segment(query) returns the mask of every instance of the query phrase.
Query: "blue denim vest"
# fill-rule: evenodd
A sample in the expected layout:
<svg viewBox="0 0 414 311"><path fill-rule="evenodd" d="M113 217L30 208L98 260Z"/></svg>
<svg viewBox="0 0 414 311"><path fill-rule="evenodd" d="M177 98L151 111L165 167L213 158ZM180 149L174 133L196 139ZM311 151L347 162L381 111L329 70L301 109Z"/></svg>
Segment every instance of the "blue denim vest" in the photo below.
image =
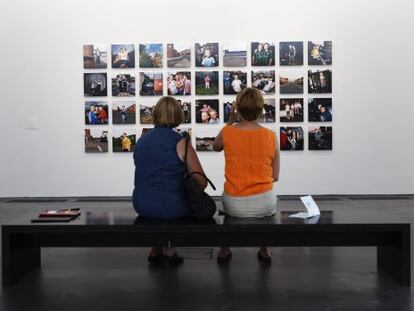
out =
<svg viewBox="0 0 414 311"><path fill-rule="evenodd" d="M133 194L133 207L140 216L151 218L171 219L185 217L190 213L189 207L184 186L184 178L185 166L178 156L176 150L176 145L182 138L180 134L167 127L156 127L143 135L138 140L134 152L135 174L135 186Z"/></svg>

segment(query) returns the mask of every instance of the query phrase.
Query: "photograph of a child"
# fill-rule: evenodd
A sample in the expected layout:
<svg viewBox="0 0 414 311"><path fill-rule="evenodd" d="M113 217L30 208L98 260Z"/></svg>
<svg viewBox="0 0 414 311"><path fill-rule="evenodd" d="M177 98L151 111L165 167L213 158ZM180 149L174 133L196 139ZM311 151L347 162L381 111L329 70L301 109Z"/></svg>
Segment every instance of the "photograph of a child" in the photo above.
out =
<svg viewBox="0 0 414 311"><path fill-rule="evenodd" d="M247 74L246 72L238 71L224 71L223 76L223 84L224 94L236 94L238 93L247 86Z"/></svg>
<svg viewBox="0 0 414 311"><path fill-rule="evenodd" d="M218 95L219 93L219 72L217 71L198 71L196 72L195 81L195 86L196 90L195 91L196 95Z"/></svg>
<svg viewBox="0 0 414 311"><path fill-rule="evenodd" d="M302 127L281 127L280 130L280 150L304 150L304 133Z"/></svg>
<svg viewBox="0 0 414 311"><path fill-rule="evenodd" d="M309 140L309 150L332 150L332 128L333 127L330 126L326 127L315 127L309 128L308 136Z"/></svg>
<svg viewBox="0 0 414 311"><path fill-rule="evenodd" d="M139 64L140 68L162 68L163 66L163 45L161 44L140 44L139 47Z"/></svg>
<svg viewBox="0 0 414 311"><path fill-rule="evenodd" d="M145 96L159 96L163 95L163 73L157 73L141 72L139 73L140 79L140 95Z"/></svg>
<svg viewBox="0 0 414 311"><path fill-rule="evenodd" d="M223 48L222 46L223 54L223 66L226 67L245 67L247 64L247 48L246 43L240 42L226 42L228 43L223 43Z"/></svg>
<svg viewBox="0 0 414 311"><path fill-rule="evenodd" d="M290 71L280 72L280 79L279 77L280 85L280 94L303 94L304 88L304 78L302 72Z"/></svg>
<svg viewBox="0 0 414 311"><path fill-rule="evenodd" d="M195 46L196 63L196 67L218 67L219 65L219 44L217 43L196 43Z"/></svg>
<svg viewBox="0 0 414 311"><path fill-rule="evenodd" d="M107 73L84 73L84 96L87 97L100 97L107 96Z"/></svg>
<svg viewBox="0 0 414 311"><path fill-rule="evenodd" d="M332 65L332 41L309 41L308 44L308 65Z"/></svg>
<svg viewBox="0 0 414 311"><path fill-rule="evenodd" d="M135 96L135 77L130 75L131 74L119 74L112 78L112 96Z"/></svg>
<svg viewBox="0 0 414 311"><path fill-rule="evenodd" d="M86 101L85 104L84 115L85 113L85 124L88 125L97 125L108 124L108 103L104 101Z"/></svg>
<svg viewBox="0 0 414 311"><path fill-rule="evenodd" d="M209 130L205 129L197 129L196 133L196 151L214 151L213 148L214 140L218 133L218 130L213 129Z"/></svg>
<svg viewBox="0 0 414 311"><path fill-rule="evenodd" d="M332 122L332 98L309 98L308 101L308 121L311 122Z"/></svg>
<svg viewBox="0 0 414 311"><path fill-rule="evenodd" d="M184 118L183 124L184 123L191 123L191 101L189 100L185 100L177 99L177 100L180 105L183 112Z"/></svg>
<svg viewBox="0 0 414 311"><path fill-rule="evenodd" d="M191 44L187 43L168 43L167 46L167 67L170 68L190 68L191 66Z"/></svg>
<svg viewBox="0 0 414 311"><path fill-rule="evenodd" d="M133 152L136 142L136 135L134 131L135 130L127 129L114 129L113 132L112 140L112 144L113 152Z"/></svg>
<svg viewBox="0 0 414 311"><path fill-rule="evenodd" d="M180 71L182 72L169 73L167 79L167 81L168 95L175 96L182 96L180 95L186 96L191 95L191 72L187 71Z"/></svg>
<svg viewBox="0 0 414 311"><path fill-rule="evenodd" d="M111 46L112 62L112 68L135 68L135 49L133 44L115 44Z"/></svg>
<svg viewBox="0 0 414 311"><path fill-rule="evenodd" d="M275 92L275 72L274 70L270 70L268 71L252 71L252 78L251 76L252 83L252 87L256 88L261 91L262 94L274 94Z"/></svg>
<svg viewBox="0 0 414 311"><path fill-rule="evenodd" d="M83 52L84 68L87 69L103 69L107 68L107 49L105 45L103 44L89 44L83 46Z"/></svg>
<svg viewBox="0 0 414 311"><path fill-rule="evenodd" d="M304 120L304 115L303 98L281 98L280 101L279 105L280 117L280 122L303 122Z"/></svg>
<svg viewBox="0 0 414 311"><path fill-rule="evenodd" d="M94 128L96 129L85 129L84 142L85 140L85 152L87 153L91 153L108 152L108 131L106 130L98 129Z"/></svg>
<svg viewBox="0 0 414 311"><path fill-rule="evenodd" d="M136 122L136 105L134 101L119 101L117 102L113 102L112 105L112 123L115 124L135 124Z"/></svg>
<svg viewBox="0 0 414 311"><path fill-rule="evenodd" d="M258 120L259 123L270 123L275 122L275 99L272 99L264 98L264 104L261 117Z"/></svg>
<svg viewBox="0 0 414 311"><path fill-rule="evenodd" d="M274 66L275 64L275 47L274 43L270 42L252 42L251 45L251 65L254 66Z"/></svg>
<svg viewBox="0 0 414 311"><path fill-rule="evenodd" d="M149 102L141 103L140 106L140 123L143 124L153 124L153 111L155 107L156 103L155 101L153 102Z"/></svg>
<svg viewBox="0 0 414 311"><path fill-rule="evenodd" d="M279 50L280 62L279 62L281 66L302 66L303 64L303 42L301 41L293 41L289 42L280 42Z"/></svg>
<svg viewBox="0 0 414 311"><path fill-rule="evenodd" d="M332 93L332 71L330 70L309 70L308 73L308 93L314 94L331 93Z"/></svg>
<svg viewBox="0 0 414 311"><path fill-rule="evenodd" d="M219 100L211 99L207 100L196 100L196 106L195 104L196 114L196 123L207 124L218 124L219 122Z"/></svg>

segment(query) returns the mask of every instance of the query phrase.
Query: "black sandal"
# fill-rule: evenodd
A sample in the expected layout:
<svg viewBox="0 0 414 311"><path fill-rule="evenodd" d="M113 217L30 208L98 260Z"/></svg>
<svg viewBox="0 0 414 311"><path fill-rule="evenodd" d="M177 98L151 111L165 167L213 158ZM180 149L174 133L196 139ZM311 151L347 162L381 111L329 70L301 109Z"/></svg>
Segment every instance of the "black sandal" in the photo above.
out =
<svg viewBox="0 0 414 311"><path fill-rule="evenodd" d="M262 255L260 249L257 254L257 257L260 262L264 264L271 264L272 260L272 257L265 257Z"/></svg>
<svg viewBox="0 0 414 311"><path fill-rule="evenodd" d="M217 263L220 264L224 264L228 263L231 259L232 258L232 254L230 251L227 256L217 256Z"/></svg>
<svg viewBox="0 0 414 311"><path fill-rule="evenodd" d="M184 258L180 256L176 253L174 255L170 256L163 254L160 255L161 259L161 261L168 264L172 266L177 266L183 264L184 260Z"/></svg>

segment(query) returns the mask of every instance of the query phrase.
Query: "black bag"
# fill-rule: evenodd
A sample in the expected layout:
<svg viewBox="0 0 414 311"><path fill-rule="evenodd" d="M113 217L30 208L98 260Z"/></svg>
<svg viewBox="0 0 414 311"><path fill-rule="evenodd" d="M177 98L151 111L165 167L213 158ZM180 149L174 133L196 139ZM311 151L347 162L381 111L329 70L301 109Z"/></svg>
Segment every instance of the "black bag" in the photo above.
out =
<svg viewBox="0 0 414 311"><path fill-rule="evenodd" d="M211 186L215 190L216 190L215 186L205 174L198 172L193 172L189 173L187 165L187 159L188 139L186 139L184 160L185 168L184 181L188 199L190 207L192 211L191 216L195 218L204 219L211 218L215 213L217 208L215 202L212 197L202 190L195 178L193 177L195 174L203 176Z"/></svg>

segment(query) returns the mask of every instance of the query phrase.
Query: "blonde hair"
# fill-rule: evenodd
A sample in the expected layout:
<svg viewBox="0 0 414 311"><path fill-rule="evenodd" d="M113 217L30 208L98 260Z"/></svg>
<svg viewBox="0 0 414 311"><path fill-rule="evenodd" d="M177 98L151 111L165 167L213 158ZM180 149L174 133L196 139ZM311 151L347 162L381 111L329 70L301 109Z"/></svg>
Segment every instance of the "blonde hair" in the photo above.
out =
<svg viewBox="0 0 414 311"><path fill-rule="evenodd" d="M238 93L236 100L236 104L237 110L240 116L245 120L249 121L253 121L257 119L261 116L263 110L264 104L264 100L262 95L259 90L251 87L247 87Z"/></svg>
<svg viewBox="0 0 414 311"><path fill-rule="evenodd" d="M170 96L164 96L158 100L153 112L153 121L154 125L162 126L175 127L181 124L184 120L184 116L182 110L178 101L174 98Z"/></svg>

